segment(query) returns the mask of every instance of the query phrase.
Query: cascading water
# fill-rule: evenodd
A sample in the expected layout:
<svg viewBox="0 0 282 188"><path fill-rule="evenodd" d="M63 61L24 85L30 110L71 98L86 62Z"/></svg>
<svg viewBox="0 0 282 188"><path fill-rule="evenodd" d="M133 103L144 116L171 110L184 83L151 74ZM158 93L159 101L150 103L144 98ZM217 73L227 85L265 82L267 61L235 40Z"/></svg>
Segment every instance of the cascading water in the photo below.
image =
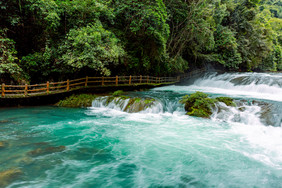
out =
<svg viewBox="0 0 282 188"><path fill-rule="evenodd" d="M281 126L282 102L282 74L248 73L221 74L209 73L189 84L184 82L179 85L162 87L142 92L130 92L127 96L139 98L134 102L129 98L116 98L111 100L107 97L100 97L93 101L92 107L85 109L75 109L48 107L0 110L0 180L2 171L9 169L17 169L23 172L9 183L7 187L280 187L282 183L282 130ZM237 107L230 107L220 102L215 109L211 119L196 118L185 115L183 105L178 102L182 96L198 91L209 93L211 97L228 96L236 99ZM145 102L147 98L154 99L152 103Z"/></svg>
<svg viewBox="0 0 282 188"><path fill-rule="evenodd" d="M214 96L227 96L232 97L238 100L237 104L238 108L226 107L224 111L228 114L221 112L219 118L215 115L212 116L220 119L225 115L225 120L229 119L229 121L238 119L238 116L241 117L245 116L244 120L247 125L246 121L259 124L257 120L266 125L282 126L282 74L251 73L228 73L222 74L212 73L208 73L197 79L191 85L186 85L184 81L181 85L157 88L156 91L172 91L183 94L191 93L198 91L208 93Z"/></svg>

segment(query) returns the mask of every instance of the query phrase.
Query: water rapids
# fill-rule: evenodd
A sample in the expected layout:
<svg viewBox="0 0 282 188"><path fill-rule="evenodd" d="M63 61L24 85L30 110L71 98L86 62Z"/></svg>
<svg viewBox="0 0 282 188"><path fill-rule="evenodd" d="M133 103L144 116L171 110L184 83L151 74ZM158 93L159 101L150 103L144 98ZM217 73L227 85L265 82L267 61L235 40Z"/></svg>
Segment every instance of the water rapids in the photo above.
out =
<svg viewBox="0 0 282 188"><path fill-rule="evenodd" d="M156 88L148 91L128 93L130 97L151 98L155 99L155 103L148 108L135 112L125 111L129 99L107 102L105 97L94 100L92 107L85 109L77 109L46 107L27 108L0 110L0 139L5 147L0 148L0 172L9 169L18 169L23 173L5 186L10 187L178 187L280 187L282 183L282 130L281 126L282 102L282 74L250 73L229 73L223 74L209 73L192 81L188 80L178 85ZM178 101L185 95L196 91L201 91L209 94L213 97L228 96L236 99L237 107L228 107L222 103L215 109L211 119L205 119L186 116L183 106Z"/></svg>

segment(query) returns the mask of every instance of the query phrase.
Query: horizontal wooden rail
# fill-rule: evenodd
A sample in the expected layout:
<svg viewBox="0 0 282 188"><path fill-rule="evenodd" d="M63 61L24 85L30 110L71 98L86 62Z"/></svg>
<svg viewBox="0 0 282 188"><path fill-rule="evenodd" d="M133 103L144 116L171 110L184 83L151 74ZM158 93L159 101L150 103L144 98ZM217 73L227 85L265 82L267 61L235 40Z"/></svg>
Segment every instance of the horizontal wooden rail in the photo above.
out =
<svg viewBox="0 0 282 188"><path fill-rule="evenodd" d="M0 88L1 97L10 96L8 97L19 96L30 96L40 94L40 95L45 94L47 95L51 93L58 93L66 92L77 89L88 87L93 87L116 86L134 85L159 84L168 84L178 82L182 79L185 78L194 76L203 72L205 72L205 69L200 69L195 71L191 72L175 77L161 77L138 75L140 76L126 76L104 77L90 77L86 76L86 77L77 79L57 82L50 82L39 84L27 85L6 85L3 83Z"/></svg>

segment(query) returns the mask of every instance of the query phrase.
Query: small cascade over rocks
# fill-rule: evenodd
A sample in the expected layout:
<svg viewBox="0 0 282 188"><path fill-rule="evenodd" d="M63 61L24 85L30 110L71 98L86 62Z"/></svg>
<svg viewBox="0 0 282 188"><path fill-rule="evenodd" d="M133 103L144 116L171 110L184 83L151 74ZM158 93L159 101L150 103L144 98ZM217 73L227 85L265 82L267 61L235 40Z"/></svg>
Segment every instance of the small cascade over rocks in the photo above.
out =
<svg viewBox="0 0 282 188"><path fill-rule="evenodd" d="M262 125L280 127L282 122L282 116L275 113L276 109L274 105L266 102L253 100L254 101L240 100L233 100L236 104L236 106L229 106L222 102L217 103L214 109L213 108L213 113L210 118L229 122L236 122L243 123L247 125Z"/></svg>
<svg viewBox="0 0 282 188"><path fill-rule="evenodd" d="M105 96L103 97L97 97L92 103L92 107L105 107L130 113L144 112L149 113L161 113L163 112L163 108L162 104L158 101L152 98L142 98L136 97L120 96L116 97L110 96Z"/></svg>
<svg viewBox="0 0 282 188"><path fill-rule="evenodd" d="M231 98L227 97L221 97L211 98L206 94L201 92L197 92L192 94L184 96L180 102L184 104L184 107L187 115L224 121L229 122L237 122L242 123L248 125L260 125L281 126L282 119L282 115L275 113L276 109L274 105L268 102L252 100L235 100Z"/></svg>

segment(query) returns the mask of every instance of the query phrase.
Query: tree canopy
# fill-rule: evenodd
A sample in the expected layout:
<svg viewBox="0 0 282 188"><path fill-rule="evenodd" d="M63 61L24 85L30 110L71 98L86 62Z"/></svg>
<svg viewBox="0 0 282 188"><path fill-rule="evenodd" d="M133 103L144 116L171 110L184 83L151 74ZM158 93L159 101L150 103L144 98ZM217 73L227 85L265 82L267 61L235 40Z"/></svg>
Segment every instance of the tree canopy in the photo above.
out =
<svg viewBox="0 0 282 188"><path fill-rule="evenodd" d="M208 64L212 64L230 70L250 71L259 70L269 70L273 71L282 70L282 4L280 0L141 0L19 0L11 0L7 1L0 1L0 75L1 81L9 81L20 82L24 80L28 82L46 81L48 79L64 79L68 77L73 77L89 75L143 74L164 75L171 75L179 73Z"/></svg>

